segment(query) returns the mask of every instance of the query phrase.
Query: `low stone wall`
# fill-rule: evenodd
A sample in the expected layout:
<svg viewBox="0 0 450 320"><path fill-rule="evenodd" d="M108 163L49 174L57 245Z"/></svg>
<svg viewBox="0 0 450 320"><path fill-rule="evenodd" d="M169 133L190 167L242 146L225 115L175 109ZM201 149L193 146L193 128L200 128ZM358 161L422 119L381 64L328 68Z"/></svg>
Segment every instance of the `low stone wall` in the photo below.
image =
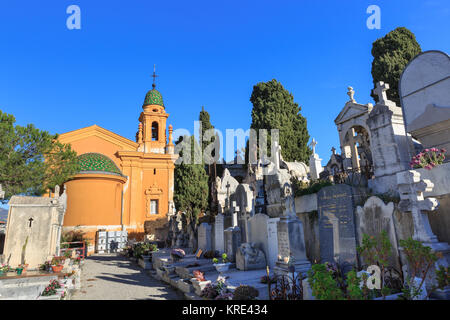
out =
<svg viewBox="0 0 450 320"><path fill-rule="evenodd" d="M298 197L295 197L295 209L297 214L301 213L305 213L315 211L317 211L318 206L317 203L317 193L313 193L315 194L311 194Z"/></svg>

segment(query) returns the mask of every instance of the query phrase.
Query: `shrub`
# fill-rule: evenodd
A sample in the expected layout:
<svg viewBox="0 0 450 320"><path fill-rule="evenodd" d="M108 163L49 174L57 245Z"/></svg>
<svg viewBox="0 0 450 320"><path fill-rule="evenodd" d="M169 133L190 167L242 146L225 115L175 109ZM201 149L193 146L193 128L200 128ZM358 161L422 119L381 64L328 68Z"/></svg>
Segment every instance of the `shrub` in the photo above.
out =
<svg viewBox="0 0 450 320"><path fill-rule="evenodd" d="M245 285L241 285L235 289L233 293L233 300L255 300L259 295L259 291L253 287L251 286Z"/></svg>

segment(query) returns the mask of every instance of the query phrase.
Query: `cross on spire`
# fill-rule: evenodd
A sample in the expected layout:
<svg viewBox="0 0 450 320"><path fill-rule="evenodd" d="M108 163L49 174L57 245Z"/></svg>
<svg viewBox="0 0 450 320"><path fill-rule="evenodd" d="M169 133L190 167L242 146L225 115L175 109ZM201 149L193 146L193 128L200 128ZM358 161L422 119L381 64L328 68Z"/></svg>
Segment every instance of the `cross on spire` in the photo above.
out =
<svg viewBox="0 0 450 320"><path fill-rule="evenodd" d="M378 103L383 105L387 105L390 101L388 100L386 91L389 89L389 84L382 81L380 81L376 84L376 88L374 89L373 90L374 95L378 96Z"/></svg>
<svg viewBox="0 0 450 320"><path fill-rule="evenodd" d="M336 154L336 148L333 146L331 149L332 153L335 154Z"/></svg>
<svg viewBox="0 0 450 320"><path fill-rule="evenodd" d="M152 87L155 88L156 86L156 77L158 77L158 75L156 75L156 66L154 63L154 70L152 75L153 79L153 82Z"/></svg>

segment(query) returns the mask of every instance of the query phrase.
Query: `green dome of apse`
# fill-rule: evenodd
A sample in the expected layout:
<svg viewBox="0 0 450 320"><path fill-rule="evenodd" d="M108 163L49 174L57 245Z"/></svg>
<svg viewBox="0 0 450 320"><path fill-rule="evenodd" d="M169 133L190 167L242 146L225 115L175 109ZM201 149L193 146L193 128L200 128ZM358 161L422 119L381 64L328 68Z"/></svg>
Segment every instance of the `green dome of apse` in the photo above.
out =
<svg viewBox="0 0 450 320"><path fill-rule="evenodd" d="M121 171L113 161L105 155L97 153L86 153L78 156L78 162L80 166L80 173L101 172L121 175Z"/></svg>
<svg viewBox="0 0 450 320"><path fill-rule="evenodd" d="M149 105L159 105L164 107L162 95L161 96L160 92L153 88L152 90L148 91L145 97L144 104L143 103L144 106Z"/></svg>

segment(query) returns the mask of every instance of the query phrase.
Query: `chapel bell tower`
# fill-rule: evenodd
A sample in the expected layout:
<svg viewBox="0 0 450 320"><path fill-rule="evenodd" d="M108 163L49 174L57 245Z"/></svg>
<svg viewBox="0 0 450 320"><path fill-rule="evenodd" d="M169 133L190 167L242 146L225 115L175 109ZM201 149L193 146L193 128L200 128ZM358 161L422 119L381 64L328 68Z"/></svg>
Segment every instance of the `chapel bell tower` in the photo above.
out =
<svg viewBox="0 0 450 320"><path fill-rule="evenodd" d="M157 76L154 69L152 77L154 78L151 90L147 92L143 105L143 111L140 116L139 121L139 129L137 137L137 141L139 144L139 151L146 153L154 153L165 154L166 148L172 145L171 137L169 137L169 144L165 145L167 141L166 136L166 122L169 114L165 112L165 109L162 96L155 88L156 87L155 80Z"/></svg>

